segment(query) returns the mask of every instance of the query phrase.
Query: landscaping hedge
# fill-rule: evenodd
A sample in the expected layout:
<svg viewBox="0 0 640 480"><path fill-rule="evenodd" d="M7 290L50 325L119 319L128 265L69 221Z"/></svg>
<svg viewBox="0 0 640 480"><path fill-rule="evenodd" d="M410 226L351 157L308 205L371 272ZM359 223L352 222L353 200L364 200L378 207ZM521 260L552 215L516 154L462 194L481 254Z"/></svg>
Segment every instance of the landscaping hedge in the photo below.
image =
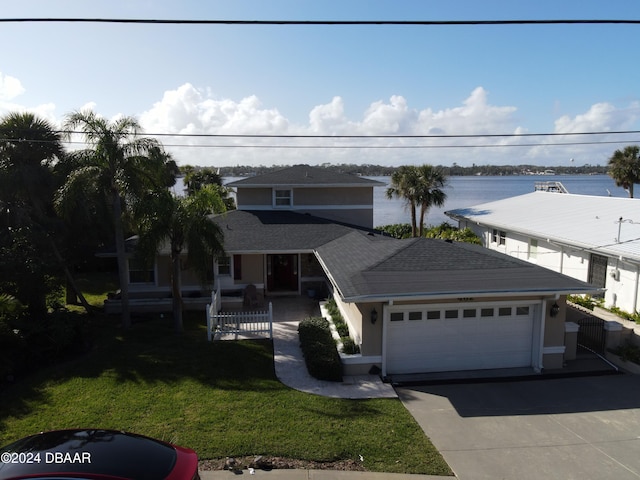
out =
<svg viewBox="0 0 640 480"><path fill-rule="evenodd" d="M303 353L308 371L314 377L321 380L336 381L342 381L342 367L341 360L329 327L329 323L326 319L319 317L311 317L301 321L298 328L301 348Z"/></svg>

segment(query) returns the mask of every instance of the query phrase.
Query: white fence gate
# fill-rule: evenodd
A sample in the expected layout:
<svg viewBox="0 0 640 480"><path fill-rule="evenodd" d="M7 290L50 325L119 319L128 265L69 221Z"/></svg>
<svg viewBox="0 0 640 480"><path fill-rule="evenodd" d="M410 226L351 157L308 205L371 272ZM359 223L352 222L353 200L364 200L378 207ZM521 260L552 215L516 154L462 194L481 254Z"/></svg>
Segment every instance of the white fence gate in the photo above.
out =
<svg viewBox="0 0 640 480"><path fill-rule="evenodd" d="M212 303L207 305L206 313L207 317L207 335L209 341L213 340L222 339L224 336L233 335L236 340L241 336L265 336L268 338L272 338L273 307L271 302L269 302L267 311L245 311L221 312L221 301L219 293L215 289L212 293Z"/></svg>

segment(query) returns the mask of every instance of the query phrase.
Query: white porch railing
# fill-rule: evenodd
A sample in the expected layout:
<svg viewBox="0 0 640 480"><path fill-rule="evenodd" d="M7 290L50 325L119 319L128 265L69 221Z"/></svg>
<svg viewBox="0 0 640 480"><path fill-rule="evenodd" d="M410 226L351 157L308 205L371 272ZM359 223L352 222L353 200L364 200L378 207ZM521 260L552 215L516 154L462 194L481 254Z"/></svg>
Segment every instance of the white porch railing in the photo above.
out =
<svg viewBox="0 0 640 480"><path fill-rule="evenodd" d="M207 336L209 341L216 339L220 339L224 336L233 335L237 341L240 335L245 336L254 335L272 337L273 310L272 303L269 302L267 311L244 311L220 312L221 302L219 291L212 291L212 299L211 304L208 304L206 309L207 321Z"/></svg>

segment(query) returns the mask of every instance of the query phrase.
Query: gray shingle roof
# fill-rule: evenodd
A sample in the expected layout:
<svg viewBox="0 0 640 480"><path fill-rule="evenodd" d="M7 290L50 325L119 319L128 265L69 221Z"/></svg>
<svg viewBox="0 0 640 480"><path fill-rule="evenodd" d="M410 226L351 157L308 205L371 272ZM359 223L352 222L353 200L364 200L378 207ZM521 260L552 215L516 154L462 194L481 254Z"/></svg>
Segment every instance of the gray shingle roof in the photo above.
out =
<svg viewBox="0 0 640 480"><path fill-rule="evenodd" d="M514 258L473 245L462 243L448 243L443 241L423 238L402 240L396 240L354 232L316 248L322 262L329 271L342 296L349 301L417 297L424 298L530 294L584 293L597 291L591 285Z"/></svg>
<svg viewBox="0 0 640 480"><path fill-rule="evenodd" d="M235 210L222 214L210 217L223 229L225 249L229 253L254 252L278 252L311 251L317 247L349 233L362 229L357 227L338 223L310 215L286 211L258 211Z"/></svg>
<svg viewBox="0 0 640 480"><path fill-rule="evenodd" d="M233 187L239 186L244 187L288 186L292 187L297 186L375 186L384 185L384 183L354 175L336 172L330 170L326 168L316 167L305 165L296 165L257 176L249 177L229 183L226 186Z"/></svg>
<svg viewBox="0 0 640 480"><path fill-rule="evenodd" d="M491 228L498 228L536 238L540 238L595 251L611 256L622 256L629 259L640 261L640 199L635 199L556 193L538 191L527 194L465 208L445 212L452 218L463 218ZM624 221L621 226L618 222L621 216ZM618 240L618 230L619 226L621 235Z"/></svg>

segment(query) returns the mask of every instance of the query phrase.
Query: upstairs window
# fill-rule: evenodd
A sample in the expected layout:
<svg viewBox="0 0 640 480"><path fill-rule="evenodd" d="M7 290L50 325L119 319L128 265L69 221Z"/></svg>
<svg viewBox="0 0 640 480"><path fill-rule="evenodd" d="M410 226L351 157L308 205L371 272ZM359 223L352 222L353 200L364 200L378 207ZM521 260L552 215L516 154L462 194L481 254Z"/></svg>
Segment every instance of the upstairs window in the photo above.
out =
<svg viewBox="0 0 640 480"><path fill-rule="evenodd" d="M292 206L292 192L289 188L285 190L274 190L274 206L279 207L285 207Z"/></svg>
<svg viewBox="0 0 640 480"><path fill-rule="evenodd" d="M499 245L505 245L506 243L506 233L505 231L501 231L497 229L493 229L491 235L491 239L492 243L496 243Z"/></svg>

